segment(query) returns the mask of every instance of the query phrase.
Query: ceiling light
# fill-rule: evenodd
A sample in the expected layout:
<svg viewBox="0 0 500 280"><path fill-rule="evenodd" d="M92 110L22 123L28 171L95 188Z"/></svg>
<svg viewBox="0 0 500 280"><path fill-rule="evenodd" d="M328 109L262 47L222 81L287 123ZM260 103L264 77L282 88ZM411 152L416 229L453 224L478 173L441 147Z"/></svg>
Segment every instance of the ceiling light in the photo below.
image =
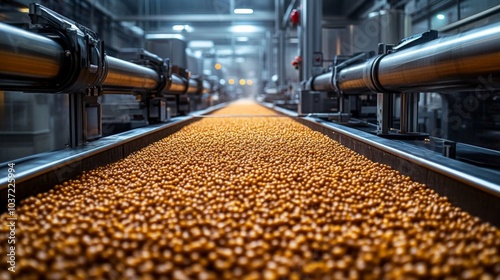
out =
<svg viewBox="0 0 500 280"><path fill-rule="evenodd" d="M238 33L248 33L261 31L261 28L258 27L253 25L234 25L236 26L231 26L230 30L233 32Z"/></svg>
<svg viewBox="0 0 500 280"><path fill-rule="evenodd" d="M176 31L180 31L184 30L184 25L175 25L171 28Z"/></svg>
<svg viewBox="0 0 500 280"><path fill-rule="evenodd" d="M146 34L145 38L148 39L174 39L185 40L185 37L179 34Z"/></svg>
<svg viewBox="0 0 500 280"><path fill-rule="evenodd" d="M235 8L234 11L235 14L253 14L253 9L247 8Z"/></svg>
<svg viewBox="0 0 500 280"><path fill-rule="evenodd" d="M446 19L444 18L446 17L442 14L437 14L436 18L437 16L437 19L442 20Z"/></svg>
<svg viewBox="0 0 500 280"><path fill-rule="evenodd" d="M213 48L214 46L214 42L209 40L192 40L194 41L190 41L188 45L189 48Z"/></svg>
<svg viewBox="0 0 500 280"><path fill-rule="evenodd" d="M175 25L171 28L175 31L186 31L190 32L192 31L192 27L188 25Z"/></svg>

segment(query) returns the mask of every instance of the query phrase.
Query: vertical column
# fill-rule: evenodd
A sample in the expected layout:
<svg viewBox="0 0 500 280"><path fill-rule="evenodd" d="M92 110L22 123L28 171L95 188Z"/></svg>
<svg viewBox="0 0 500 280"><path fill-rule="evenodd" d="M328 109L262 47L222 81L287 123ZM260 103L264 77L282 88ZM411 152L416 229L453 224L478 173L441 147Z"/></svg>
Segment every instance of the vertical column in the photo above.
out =
<svg viewBox="0 0 500 280"><path fill-rule="evenodd" d="M313 52L321 52L322 40L322 1L312 0L302 0L302 7L301 21L302 33L301 41L302 71L302 79L306 80L315 75L321 74L313 66Z"/></svg>
<svg viewBox="0 0 500 280"><path fill-rule="evenodd" d="M387 93L378 93L377 96L377 134L388 134L391 122L392 116L392 95Z"/></svg>
<svg viewBox="0 0 500 280"><path fill-rule="evenodd" d="M277 69L276 67L278 78L278 82L277 86L280 87L285 85L286 74L285 67L286 64L285 59L285 32L282 26L281 22L283 18L285 6L285 0L275 0L275 8L276 12L275 16L275 27L277 42Z"/></svg>
<svg viewBox="0 0 500 280"><path fill-rule="evenodd" d="M273 54L274 50L274 46L272 34L271 32L267 32L266 35L266 39L267 49L266 53L267 53L266 57L267 73L263 73L262 79L271 81L271 77L273 74L275 70L275 66L273 63L274 56ZM271 84L267 85L271 87Z"/></svg>
<svg viewBox="0 0 500 280"><path fill-rule="evenodd" d="M418 94L414 93L401 93L401 108L400 129L400 133L416 132L418 124Z"/></svg>
<svg viewBox="0 0 500 280"><path fill-rule="evenodd" d="M69 94L69 102L70 108L69 112L70 122L70 147L76 147L81 145L85 142L84 127L84 119L83 121L84 113L84 98L83 94L76 93L78 94Z"/></svg>

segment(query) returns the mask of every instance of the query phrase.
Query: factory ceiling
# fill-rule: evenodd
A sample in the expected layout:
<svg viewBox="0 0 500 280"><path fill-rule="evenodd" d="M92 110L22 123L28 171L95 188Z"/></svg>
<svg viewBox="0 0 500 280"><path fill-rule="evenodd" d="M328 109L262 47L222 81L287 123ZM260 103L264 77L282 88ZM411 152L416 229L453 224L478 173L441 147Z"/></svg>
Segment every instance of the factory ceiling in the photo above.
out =
<svg viewBox="0 0 500 280"><path fill-rule="evenodd" d="M198 41L202 44L191 44L193 49L203 50L209 47L214 51L213 45L221 53L231 53L227 49L238 50L240 54L249 53L254 53L256 49L262 47L263 41L272 38L279 26L284 24L284 14L294 8L299 8L301 0L178 0L79 0L91 9L97 9L121 24L135 28L146 36L158 36L162 34L170 35L175 34L182 35L187 41ZM331 28L342 27L354 22L376 6L387 2L387 0L314 0L323 2L323 26ZM57 10L71 1L65 0L2 0L10 3L26 7L32 2L37 2ZM249 14L238 14L234 11L239 8L252 9L253 13ZM296 37L295 29L288 33L288 38Z"/></svg>
<svg viewBox="0 0 500 280"><path fill-rule="evenodd" d="M142 1L128 0L122 2L129 8L120 13L115 13L116 19L120 21L133 23L143 29L146 34L180 33L188 40L209 40L218 46L228 46L243 41L248 46L260 44L261 40L274 33L278 16L277 7L284 7L280 14L286 13L288 8L298 8L301 0L188 0L178 1L148 0ZM323 25L330 27L344 26L357 20L366 11L384 0L323 0ZM233 11L239 8L252 9L253 14L237 14Z"/></svg>

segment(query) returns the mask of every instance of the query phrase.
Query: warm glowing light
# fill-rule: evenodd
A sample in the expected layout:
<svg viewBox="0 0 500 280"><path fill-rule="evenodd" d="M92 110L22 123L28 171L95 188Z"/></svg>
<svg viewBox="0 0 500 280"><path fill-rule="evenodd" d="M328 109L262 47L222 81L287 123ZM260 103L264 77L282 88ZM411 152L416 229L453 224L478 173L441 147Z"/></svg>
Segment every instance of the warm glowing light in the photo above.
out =
<svg viewBox="0 0 500 280"><path fill-rule="evenodd" d="M220 63L216 63L214 66L215 69L217 70L221 70L222 67Z"/></svg>
<svg viewBox="0 0 500 280"><path fill-rule="evenodd" d="M253 81L249 79L249 80L246 81L246 84L250 86L253 85Z"/></svg>
<svg viewBox="0 0 500 280"><path fill-rule="evenodd" d="M229 79L228 82L231 86L232 85L235 83L235 80L233 79Z"/></svg>
<svg viewBox="0 0 500 280"><path fill-rule="evenodd" d="M19 8L18 10L23 13L29 13L29 8L25 7L23 8Z"/></svg>
<svg viewBox="0 0 500 280"><path fill-rule="evenodd" d="M245 79L240 79L239 82L240 85L243 86L247 83L246 82Z"/></svg>

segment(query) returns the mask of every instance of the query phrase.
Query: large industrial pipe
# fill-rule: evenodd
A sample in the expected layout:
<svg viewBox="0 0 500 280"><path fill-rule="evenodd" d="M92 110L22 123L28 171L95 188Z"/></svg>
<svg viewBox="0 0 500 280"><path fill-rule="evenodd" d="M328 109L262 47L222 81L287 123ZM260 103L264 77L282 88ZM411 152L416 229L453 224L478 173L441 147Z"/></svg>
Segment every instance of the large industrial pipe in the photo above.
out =
<svg viewBox="0 0 500 280"><path fill-rule="evenodd" d="M451 92L490 89L492 85L500 83L500 24L496 24L453 36L440 38L435 40L389 54L377 56L363 63L341 69L338 73L331 72L314 77L311 83L311 89L316 90L335 91L339 90L345 94L365 94L370 91L391 93L406 92ZM485 81L490 85L484 85Z"/></svg>
<svg viewBox="0 0 500 280"><path fill-rule="evenodd" d="M182 77L176 74L172 74L171 76L171 80L170 87L165 91L172 93L185 93L187 89L187 80Z"/></svg>
<svg viewBox="0 0 500 280"><path fill-rule="evenodd" d="M202 93L210 93L212 88L212 87L211 83L207 80L203 80L202 83Z"/></svg>
<svg viewBox="0 0 500 280"><path fill-rule="evenodd" d="M136 89L152 90L157 88L161 82L159 75L155 70L132 63L109 56L105 56L108 63L108 72L103 84L104 92L117 89L130 90Z"/></svg>
<svg viewBox="0 0 500 280"><path fill-rule="evenodd" d="M50 38L17 28L0 22L0 89L10 89L14 87L18 90L48 90L47 84L66 83L67 76L63 68L65 57L67 51L56 41ZM106 74L98 86L102 86L104 93L126 93L136 91L164 91L177 94L188 93L201 93L205 90L201 81L194 79L187 79L175 74L170 75L170 81L163 86L162 75L153 69L106 55L105 60Z"/></svg>
<svg viewBox="0 0 500 280"><path fill-rule="evenodd" d="M24 83L33 84L29 79L36 79L40 82L47 81L57 78L61 71L63 63L64 50L58 43L46 37L30 32L2 23L0 23L0 80L15 80L17 85Z"/></svg>
<svg viewBox="0 0 500 280"><path fill-rule="evenodd" d="M199 80L198 79L194 79L190 78L189 80L187 93L196 93L201 92L199 84Z"/></svg>

